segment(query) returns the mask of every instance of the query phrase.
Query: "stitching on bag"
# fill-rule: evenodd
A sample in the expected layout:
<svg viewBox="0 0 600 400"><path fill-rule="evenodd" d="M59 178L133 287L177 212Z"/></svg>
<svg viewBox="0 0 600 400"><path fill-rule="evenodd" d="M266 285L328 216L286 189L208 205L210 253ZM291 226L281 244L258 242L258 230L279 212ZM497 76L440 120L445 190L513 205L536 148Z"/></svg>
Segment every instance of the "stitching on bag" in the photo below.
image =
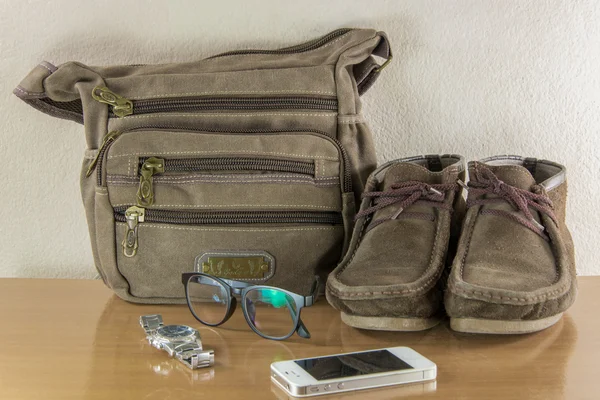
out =
<svg viewBox="0 0 600 400"><path fill-rule="evenodd" d="M357 115L353 115L345 116L344 115L338 116L338 123L344 123L342 124L353 123L365 123L364 115L358 114Z"/></svg>
<svg viewBox="0 0 600 400"><path fill-rule="evenodd" d="M322 49L330 46L344 38L350 33L353 31L349 31L333 41L317 48L313 50L307 51L310 52Z"/></svg>
<svg viewBox="0 0 600 400"><path fill-rule="evenodd" d="M319 159L333 161L338 161L338 159L334 157L322 156L315 155L293 154L281 152L270 152L247 150L239 150L234 152L223 150L216 150L212 151L188 151L166 152L161 152L160 155L190 155L213 154L220 154L224 153L231 154L261 154L278 155L292 157L314 159ZM110 159L119 157L142 156L147 153L138 153L114 154L106 157Z"/></svg>
<svg viewBox="0 0 600 400"><path fill-rule="evenodd" d="M338 177L327 177L317 178L307 177L302 179L296 175L263 174L259 174L256 178L242 177L238 175L232 175L237 178L230 178L249 182L262 181L273 178L293 178L307 182L319 181L324 182L338 182ZM180 177L176 176L170 177L156 177L156 182L164 182L190 180L205 180L210 182L223 180L219 177L214 175L199 175L196 178L188 176L184 176ZM131 181L130 176L120 175L108 175L108 180L112 182L135 183Z"/></svg>
<svg viewBox="0 0 600 400"><path fill-rule="evenodd" d="M249 91L215 91L199 92L177 93L153 95L144 96L136 97L128 97L129 99L134 100L171 97L184 96L198 96L211 95L234 94L259 94L263 93L268 94L279 94L277 93L285 94L289 93L302 94L312 94L336 96L336 92L320 91L296 90L251 90Z"/></svg>
<svg viewBox="0 0 600 400"><path fill-rule="evenodd" d="M54 70L53 70L47 66L42 63L41 63L38 65L46 69L51 73L53 73L56 71Z"/></svg>
<svg viewBox="0 0 600 400"><path fill-rule="evenodd" d="M155 183L166 184L180 184L203 183L269 183L273 182L280 183L295 183L312 184L320 186L338 186L339 184L337 179L329 181L322 179L318 182L312 179L301 180L297 179L257 179L253 180L247 179L248 180L239 179L221 180L205 178L201 178L193 179L187 178L187 180L178 179L174 180L166 179L156 180ZM132 185L136 183L131 181L115 179L113 178L107 182L117 185Z"/></svg>
<svg viewBox="0 0 600 400"><path fill-rule="evenodd" d="M216 228L202 228L186 227L168 226L152 224L149 223L139 224L138 230L140 228L156 228L178 230L205 231L213 231L236 232L270 232L303 231L313 231L328 230L343 229L343 226L335 227L326 227L304 228L274 228L258 229L254 228L242 229ZM125 223L119 222L119 224L125 225Z"/></svg>
<svg viewBox="0 0 600 400"><path fill-rule="evenodd" d="M32 96L44 96L46 95L45 92L30 92L24 89L19 85L14 89L24 94Z"/></svg>
<svg viewBox="0 0 600 400"><path fill-rule="evenodd" d="M225 116L230 117L261 117L265 116L276 117L280 116L293 117L333 117L337 116L337 113L266 113L244 114L220 113L181 113L179 114L169 113L169 117L221 117ZM153 118L162 118L164 117L163 113L156 113L158 114L138 115L131 115L123 118L130 119Z"/></svg>
<svg viewBox="0 0 600 400"><path fill-rule="evenodd" d="M309 180L294 180L292 179L288 180L284 179L254 180L214 180L204 179L204 180L200 178L195 180L182 180L174 181L171 183L180 184L203 183L246 183L269 183L273 182L278 183L296 183L313 184L323 186L334 186L339 185L339 182L316 182ZM111 183L117 185L121 183L126 185L133 184L129 182L117 181L111 181ZM167 181L158 181L155 183L170 183Z"/></svg>
<svg viewBox="0 0 600 400"><path fill-rule="evenodd" d="M342 120L338 120L338 123L343 124L359 123L363 123L366 121L363 119L346 119Z"/></svg>
<svg viewBox="0 0 600 400"><path fill-rule="evenodd" d="M156 205L161 207L182 208L217 208L240 207L261 207L265 208L276 207L304 208L308 208L323 209L327 210L340 211L337 207L328 206L312 205L299 205L277 204L266 205L266 204L223 204L212 204L194 205L180 204L172 205L164 204ZM125 203L121 204L116 204L112 206L115 207L131 206L131 203Z"/></svg>
<svg viewBox="0 0 600 400"><path fill-rule="evenodd" d="M338 182L338 177L322 177L316 178L308 177L304 179L295 175L274 175L260 174L260 177L243 179L245 178L243 177L236 176L238 180L244 180L249 182L262 181L272 178L293 178L307 182L317 181L326 182L330 181L333 182ZM222 179L214 175L201 175L195 178L189 176L177 177L156 177L159 182L177 181L186 180L191 180L195 179L200 180L215 181ZM108 179L114 182L119 181L126 183L133 183L129 178L129 176L123 175L109 175ZM235 177L230 179L236 179Z"/></svg>
<svg viewBox="0 0 600 400"><path fill-rule="evenodd" d="M217 57L210 58L205 60L216 60L220 58L233 56L237 57L260 56L281 55L279 54L268 54L252 53L250 54L233 54ZM317 50L320 50L327 47L332 45L337 42L341 40L350 33L353 31L349 31L338 38L322 46L316 48L312 50L309 50L302 53L310 53ZM253 49L249 49L247 50L251 50ZM242 50L239 51L243 51L243 48Z"/></svg>

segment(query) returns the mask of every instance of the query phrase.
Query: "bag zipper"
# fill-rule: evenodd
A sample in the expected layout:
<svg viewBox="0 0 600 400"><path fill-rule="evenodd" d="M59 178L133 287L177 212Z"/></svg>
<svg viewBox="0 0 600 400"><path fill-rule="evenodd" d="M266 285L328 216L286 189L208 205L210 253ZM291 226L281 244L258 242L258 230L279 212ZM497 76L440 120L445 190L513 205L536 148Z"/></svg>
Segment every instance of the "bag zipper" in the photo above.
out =
<svg viewBox="0 0 600 400"><path fill-rule="evenodd" d="M133 257L137 253L138 245L138 228L140 223L147 222L181 225L220 225L243 224L309 224L332 225L343 225L343 219L341 213L337 212L307 211L180 211L153 209L147 209L136 206L121 206L113 208L115 221L127 223L127 229L122 243L123 253L126 257Z"/></svg>
<svg viewBox="0 0 600 400"><path fill-rule="evenodd" d="M193 98L149 99L132 101L111 91L105 87L97 86L92 91L92 97L99 102L112 106L112 114L119 117L135 114L181 111L269 109L305 109L331 111L337 111L337 98L315 98L295 96L275 97L233 97L227 98L215 97ZM208 59L237 55L260 54L280 55L301 53L317 49L327 44L353 30L349 28L343 28L331 32L323 37L298 45L280 49L272 50L251 49L226 52L207 58Z"/></svg>
<svg viewBox="0 0 600 400"><path fill-rule="evenodd" d="M142 130L163 130L189 132L202 132L222 134L262 134L295 133L306 133L326 139L336 146L340 154L342 163L344 167L344 173L342 181L343 193L352 192L352 179L349 158L346 150L338 139L332 137L326 132L314 129L302 129L298 128L284 129L250 129L246 130L242 129L238 130L234 129L229 130L209 129L197 129L183 126L169 125L152 125L133 128L126 132Z"/></svg>
<svg viewBox="0 0 600 400"><path fill-rule="evenodd" d="M148 158L141 158L139 170L140 180L137 196L139 206L151 206L154 202L153 176L160 174L172 172L229 171L258 171L281 172L293 173L314 176L315 172L315 167L314 162L310 162L286 160L263 158L234 158L230 157L222 158L199 158L177 159L165 159L154 157Z"/></svg>
<svg viewBox="0 0 600 400"><path fill-rule="evenodd" d="M350 28L343 28L330 32L329 34L305 43L285 48L273 50L250 49L244 50L236 50L223 53L207 58L208 59L237 55L254 54L270 54L274 55L281 54L294 54L314 50L353 30Z"/></svg>
<svg viewBox="0 0 600 400"><path fill-rule="evenodd" d="M145 209L133 206L127 209L124 214L125 220L123 221L127 223L127 228L126 233L122 242L123 254L127 257L132 257L136 255L138 247L138 224L145 221ZM122 219L120 213L118 218L115 210L115 219L118 220Z"/></svg>
<svg viewBox="0 0 600 400"><path fill-rule="evenodd" d="M341 157L344 168L344 175L342 181L342 188L344 193L352 192L352 179L350 169L349 159L346 151L339 140L333 138L323 131L308 129L267 130L227 130L195 129L187 127L162 125L156 125L154 126L146 126L134 128L124 131L111 131L106 135L95 159L90 164L87 171L86 176L90 176L95 168L97 171L97 185L102 187L103 181L103 165L104 157L110 147L114 142L122 133L143 130L162 130L192 132L200 132L229 134L273 134L290 132L291 133L307 133L324 138L332 143L337 147Z"/></svg>
<svg viewBox="0 0 600 400"><path fill-rule="evenodd" d="M153 175L157 174L165 173L165 161L166 160L154 157L150 157L142 165L139 171L140 177L140 181L137 193L137 201L139 206L151 206L154 202Z"/></svg>
<svg viewBox="0 0 600 400"><path fill-rule="evenodd" d="M190 112L231 110L235 111L244 110L260 110L295 109L325 111L338 111L337 98L291 96L269 97L200 97L178 98L152 99L130 100L113 92L106 87L96 86L92 92L92 97L99 102L112 106L108 117L117 117L121 118L129 115L140 114L178 112Z"/></svg>
<svg viewBox="0 0 600 400"><path fill-rule="evenodd" d="M220 157L218 158L195 158L173 159L164 159L164 173L175 172L227 171L258 171L281 172L293 173L314 176L315 172L315 167L314 162L287 160L269 158L231 157ZM147 161L151 158L140 158L140 169Z"/></svg>
<svg viewBox="0 0 600 400"><path fill-rule="evenodd" d="M111 145L121 133L120 131L111 131L106 134L95 157L90 163L86 172L86 177L89 177L100 162L101 165L105 153ZM101 173L101 169L99 166L98 171L99 172L97 178L99 187L101 184L101 180L102 176Z"/></svg>

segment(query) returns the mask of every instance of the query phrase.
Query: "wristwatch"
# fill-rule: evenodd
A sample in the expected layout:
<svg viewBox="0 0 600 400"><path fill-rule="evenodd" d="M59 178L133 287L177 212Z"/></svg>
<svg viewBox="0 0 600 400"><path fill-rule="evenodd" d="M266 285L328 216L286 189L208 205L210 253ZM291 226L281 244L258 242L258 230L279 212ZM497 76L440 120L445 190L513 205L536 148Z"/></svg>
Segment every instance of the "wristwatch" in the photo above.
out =
<svg viewBox="0 0 600 400"><path fill-rule="evenodd" d="M145 331L147 335L146 337L150 344L160 350L164 350L171 356L176 358L189 368L194 369L204 368L214 365L214 350L203 350L199 332L197 330L185 325L164 325L161 315L154 315L140 316L140 324Z"/></svg>

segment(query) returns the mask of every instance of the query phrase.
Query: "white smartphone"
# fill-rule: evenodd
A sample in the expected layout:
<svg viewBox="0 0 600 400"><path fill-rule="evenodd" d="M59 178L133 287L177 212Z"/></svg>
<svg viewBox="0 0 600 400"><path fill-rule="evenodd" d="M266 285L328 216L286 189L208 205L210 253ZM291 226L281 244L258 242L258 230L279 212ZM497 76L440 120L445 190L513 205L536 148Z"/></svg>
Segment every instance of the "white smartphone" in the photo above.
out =
<svg viewBox="0 0 600 400"><path fill-rule="evenodd" d="M436 379L438 369L434 363L409 347L394 347L350 353L339 354L313 358L276 362L271 364L271 380L278 386L293 396L299 397L319 395L409 383L428 381Z"/></svg>

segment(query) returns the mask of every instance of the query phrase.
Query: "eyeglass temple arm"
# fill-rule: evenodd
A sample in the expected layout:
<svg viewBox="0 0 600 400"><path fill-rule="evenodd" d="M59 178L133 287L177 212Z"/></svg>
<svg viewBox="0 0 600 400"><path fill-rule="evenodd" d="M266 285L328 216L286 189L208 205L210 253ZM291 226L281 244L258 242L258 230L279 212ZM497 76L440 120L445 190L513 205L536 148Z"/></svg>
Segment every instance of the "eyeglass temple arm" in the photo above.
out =
<svg viewBox="0 0 600 400"><path fill-rule="evenodd" d="M193 277L194 273L183 273L182 276L182 284L186 285L191 277L192 275Z"/></svg>
<svg viewBox="0 0 600 400"><path fill-rule="evenodd" d="M303 322L301 318L299 318L298 323L298 327L297 325L296 331L300 337L307 339L311 337L310 333ZM291 307L288 303L288 307L291 313L294 318L296 317L296 312L293 307Z"/></svg>
<svg viewBox="0 0 600 400"><path fill-rule="evenodd" d="M316 301L318 297L319 293L318 291L320 282L318 276L315 276L315 280L311 289L311 293L309 296L305 296L304 299L304 306L312 306Z"/></svg>
<svg viewBox="0 0 600 400"><path fill-rule="evenodd" d="M309 296L305 296L304 299L305 306L312 306L316 300L318 296L319 280L318 276L316 276L315 281L311 290L311 294ZM310 333L303 322L301 318L299 318L298 326L297 331L298 335L304 338L309 338L311 337Z"/></svg>
<svg viewBox="0 0 600 400"><path fill-rule="evenodd" d="M312 336L311 335L310 333L304 324L301 318L299 320L298 326L296 331L300 337L308 339Z"/></svg>

